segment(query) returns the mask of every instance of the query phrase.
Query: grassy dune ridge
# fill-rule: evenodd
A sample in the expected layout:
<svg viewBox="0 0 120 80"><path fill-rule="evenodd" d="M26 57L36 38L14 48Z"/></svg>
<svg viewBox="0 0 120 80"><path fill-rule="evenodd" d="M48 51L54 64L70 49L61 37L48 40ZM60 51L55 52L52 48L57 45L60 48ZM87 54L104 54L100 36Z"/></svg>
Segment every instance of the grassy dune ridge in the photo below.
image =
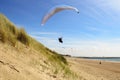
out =
<svg viewBox="0 0 120 80"><path fill-rule="evenodd" d="M74 78L76 77L76 74L72 72L69 68L69 65L66 60L63 56L57 53L56 52L49 49L31 37L25 32L24 28L19 28L17 27L11 22L2 14L0 14L0 44L3 43L1 44L5 44L13 47L14 48L18 49L20 51L24 50L23 47L24 46L25 48L29 48L31 50L36 51L38 55L42 57L43 60L44 58L44 61L43 61L46 65L41 64L41 66L45 67L48 66L49 68L52 72L52 73L57 74L62 74L64 78L65 77ZM35 60L37 62L35 62L31 64L38 65L41 63L39 61ZM27 52L22 51L25 53ZM18 53L19 55L19 52Z"/></svg>

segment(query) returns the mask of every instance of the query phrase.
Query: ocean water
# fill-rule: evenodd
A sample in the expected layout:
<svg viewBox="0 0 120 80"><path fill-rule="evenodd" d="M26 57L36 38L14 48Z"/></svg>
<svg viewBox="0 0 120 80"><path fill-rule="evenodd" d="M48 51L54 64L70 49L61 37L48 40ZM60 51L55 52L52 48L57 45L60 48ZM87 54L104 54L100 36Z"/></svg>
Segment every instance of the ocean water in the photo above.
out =
<svg viewBox="0 0 120 80"><path fill-rule="evenodd" d="M120 62L120 57L85 57L88 59L96 60L105 61L118 62Z"/></svg>

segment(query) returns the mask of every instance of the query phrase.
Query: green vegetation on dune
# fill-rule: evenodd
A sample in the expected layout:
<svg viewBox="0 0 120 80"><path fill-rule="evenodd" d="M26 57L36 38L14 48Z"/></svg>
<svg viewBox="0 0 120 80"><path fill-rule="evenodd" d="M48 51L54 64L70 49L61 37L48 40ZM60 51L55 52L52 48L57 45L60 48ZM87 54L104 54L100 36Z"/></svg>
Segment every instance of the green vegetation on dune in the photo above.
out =
<svg viewBox="0 0 120 80"><path fill-rule="evenodd" d="M9 43L13 46L15 46L18 41L27 46L31 47L40 52L42 51L42 55L43 54L50 57L54 59L60 63L62 63L67 64L67 63L66 59L62 56L53 51L52 51L49 49L45 47L40 43L38 42L34 39L27 35L27 34L23 28L18 28L5 17L4 15L0 14L0 41L4 42L5 43Z"/></svg>
<svg viewBox="0 0 120 80"><path fill-rule="evenodd" d="M29 38L28 37L30 36L28 36L23 28L18 28L5 17L4 15L0 14L0 41L9 43L13 46L17 45L16 44L16 41L20 41L22 43L26 45L29 45L30 41L29 43Z"/></svg>
<svg viewBox="0 0 120 80"><path fill-rule="evenodd" d="M74 75L70 70L68 66L68 64L65 58L61 55L57 53L56 52L49 49L34 39L27 34L23 28L18 28L12 23L2 14L0 14L0 42L6 43L12 46L17 47L17 43L19 42L27 47L31 48L35 50L41 55L43 55L46 59L47 61L45 62L49 62L54 69L55 69L54 72L56 74L62 71L63 71L64 74Z"/></svg>

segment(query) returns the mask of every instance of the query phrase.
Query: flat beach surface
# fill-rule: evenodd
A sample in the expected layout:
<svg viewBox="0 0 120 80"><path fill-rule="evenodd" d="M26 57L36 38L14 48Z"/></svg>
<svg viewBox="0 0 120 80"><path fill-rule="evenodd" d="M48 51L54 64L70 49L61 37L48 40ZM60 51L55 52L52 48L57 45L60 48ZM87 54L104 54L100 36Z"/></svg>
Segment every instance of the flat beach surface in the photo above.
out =
<svg viewBox="0 0 120 80"><path fill-rule="evenodd" d="M72 70L73 70L80 76L82 80L120 80L120 63L112 62L101 61L101 65L100 63L100 60L93 60L78 58L66 57L66 58L70 64Z"/></svg>

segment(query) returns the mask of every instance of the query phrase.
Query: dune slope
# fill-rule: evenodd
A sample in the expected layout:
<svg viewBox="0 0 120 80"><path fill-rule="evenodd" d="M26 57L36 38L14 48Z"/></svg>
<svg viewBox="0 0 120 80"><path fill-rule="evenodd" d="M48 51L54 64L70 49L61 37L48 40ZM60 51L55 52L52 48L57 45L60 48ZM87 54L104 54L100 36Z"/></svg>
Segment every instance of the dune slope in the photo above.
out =
<svg viewBox="0 0 120 80"><path fill-rule="evenodd" d="M18 28L11 22L2 14L0 14L0 80L71 80L75 79L75 75L76 76L69 68L69 66L65 58L61 55L49 49L29 36L25 31L23 28Z"/></svg>

